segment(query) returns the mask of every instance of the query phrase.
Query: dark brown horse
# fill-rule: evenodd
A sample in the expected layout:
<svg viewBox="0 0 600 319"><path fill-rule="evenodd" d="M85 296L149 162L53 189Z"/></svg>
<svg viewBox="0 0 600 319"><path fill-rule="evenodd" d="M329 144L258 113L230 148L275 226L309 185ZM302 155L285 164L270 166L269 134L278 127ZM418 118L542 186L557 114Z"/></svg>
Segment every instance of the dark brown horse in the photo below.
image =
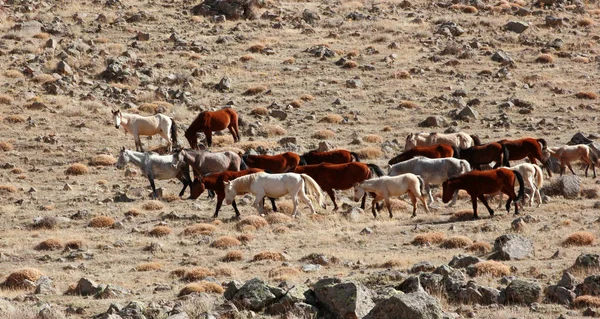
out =
<svg viewBox="0 0 600 319"><path fill-rule="evenodd" d="M400 154L389 160L388 164L391 165L411 159L417 156L422 156L430 158L438 158L453 157L458 158L457 155L459 151L456 147L446 144L435 144L437 145L425 146L416 146Z"/></svg>
<svg viewBox="0 0 600 319"><path fill-rule="evenodd" d="M544 139L522 138L523 139L511 140L506 140L506 139L498 141L498 143L505 145L508 150L509 154L509 160L520 160L526 158L533 164L537 164L537 160L544 164L549 176L552 177L552 174L549 166L549 162L544 160L543 154L547 149L547 144Z"/></svg>
<svg viewBox="0 0 600 319"><path fill-rule="evenodd" d="M314 150L308 152L300 156L300 165L313 165L323 163L340 164L349 163L353 161L360 162L360 159L357 153L341 149L336 150L321 152Z"/></svg>
<svg viewBox="0 0 600 319"><path fill-rule="evenodd" d="M382 176L386 174L376 165L372 164L366 164L359 162L349 162L351 163L339 164L324 163L313 165L297 166L293 172L300 174L306 174L313 178L317 183L330 197L334 205L334 210L337 210L338 206L335 200L335 194L334 189L340 190L344 190L352 188L356 184L371 178L373 175ZM362 200L361 208L365 208L365 201L367 196L366 193Z"/></svg>
<svg viewBox="0 0 600 319"><path fill-rule="evenodd" d="M300 156L292 152L281 153L283 154L273 155L254 155L246 154L242 155L242 159L245 164L250 168L260 168L266 170L268 170L273 173L284 173L293 171L299 164L300 160Z"/></svg>
<svg viewBox="0 0 600 319"><path fill-rule="evenodd" d="M509 196L506 206L507 212L509 212L511 202L514 201L515 205L515 214L519 214L519 211L517 202L524 197L524 181L522 176L518 171L514 171L507 168L499 168L497 169L482 171L473 171L451 178L443 183L443 192L442 199L444 203L448 203L452 198L455 192L461 189L466 190L471 197L473 209L473 219L477 219L477 199L479 198L488 210L490 216L494 216L494 211L490 207L485 196L487 194L493 194L501 192ZM518 180L520 186L518 196L514 193L515 180Z"/></svg>
<svg viewBox="0 0 600 319"><path fill-rule="evenodd" d="M481 170L481 165L488 164L491 162L496 162L493 168L497 168L501 166L510 167L509 158L509 153L506 146L495 142L493 142L478 146L473 146L469 148L459 150L458 157L469 162L474 169Z"/></svg>
<svg viewBox="0 0 600 319"><path fill-rule="evenodd" d="M207 175L203 177L197 178L194 180L191 186L191 192L190 199L197 199L204 191L206 189L214 191L217 195L217 203L213 218L217 218L220 209L225 198L225 182L233 180L239 177L263 171L262 169L252 168L254 169L250 169L239 171L226 171ZM237 218L240 216L235 200L232 203ZM270 198L274 212L278 210L275 205L274 199Z"/></svg>
<svg viewBox="0 0 600 319"><path fill-rule="evenodd" d="M197 133L202 132L205 134L208 147L212 146L212 131L220 131L228 128L232 135L235 142L239 142L240 138L238 126L238 115L236 111L230 108L225 108L220 110L212 112L208 111L201 112L194 121L193 121L185 132L185 136L189 143L191 148L198 150Z"/></svg>

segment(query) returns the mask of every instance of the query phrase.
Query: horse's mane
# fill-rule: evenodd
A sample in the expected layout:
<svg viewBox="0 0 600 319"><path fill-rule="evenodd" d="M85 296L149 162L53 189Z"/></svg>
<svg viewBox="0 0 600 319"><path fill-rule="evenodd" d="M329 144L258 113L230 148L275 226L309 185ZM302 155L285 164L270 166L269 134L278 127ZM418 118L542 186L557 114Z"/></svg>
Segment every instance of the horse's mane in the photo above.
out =
<svg viewBox="0 0 600 319"><path fill-rule="evenodd" d="M249 189L253 181L255 181L259 174L261 174L260 171L259 173L255 173L239 177L230 182L232 183L231 184L236 191L240 190L238 189L243 189L244 191Z"/></svg>

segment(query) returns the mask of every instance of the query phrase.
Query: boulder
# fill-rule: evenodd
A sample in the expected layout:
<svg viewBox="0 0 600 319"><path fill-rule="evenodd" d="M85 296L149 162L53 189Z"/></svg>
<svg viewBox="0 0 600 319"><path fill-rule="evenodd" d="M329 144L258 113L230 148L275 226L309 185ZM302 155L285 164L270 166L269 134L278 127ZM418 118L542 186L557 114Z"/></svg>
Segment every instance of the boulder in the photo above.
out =
<svg viewBox="0 0 600 319"><path fill-rule="evenodd" d="M146 319L146 316L144 314L146 307L142 302L138 301L131 301L128 305L121 309L118 314L124 319Z"/></svg>
<svg viewBox="0 0 600 319"><path fill-rule="evenodd" d="M477 285L474 281L469 281L467 284L460 288L458 292L450 296L454 298L456 302L467 304L474 304L485 305L498 304L500 296L500 291L496 289L490 287L486 287Z"/></svg>
<svg viewBox="0 0 600 319"><path fill-rule="evenodd" d="M468 106L466 106L457 114L457 118L464 121L476 119L479 119L479 113L474 109Z"/></svg>
<svg viewBox="0 0 600 319"><path fill-rule="evenodd" d="M574 289L578 283L577 282L577 278L576 278L571 274L570 273L565 271L557 285L563 287L567 289Z"/></svg>
<svg viewBox="0 0 600 319"><path fill-rule="evenodd" d="M361 318L368 314L374 305L371 292L360 283L351 281L345 282L335 278L329 278L321 280L314 284L313 288L317 301L324 306L326 310L338 317L343 318Z"/></svg>
<svg viewBox="0 0 600 319"><path fill-rule="evenodd" d="M329 142L325 141L320 141L322 142L319 142L317 149L318 152L323 152L330 151L336 148L335 147L335 146Z"/></svg>
<svg viewBox="0 0 600 319"><path fill-rule="evenodd" d="M226 76L224 77L223 77L215 87L216 89L222 92L228 92L232 90L232 79Z"/></svg>
<svg viewBox="0 0 600 319"><path fill-rule="evenodd" d="M431 272L435 270L436 269L435 265L431 262L427 261L421 261L423 262L419 262L413 265L410 270L411 273L426 272Z"/></svg>
<svg viewBox="0 0 600 319"><path fill-rule="evenodd" d="M510 304L524 304L528 305L534 302L538 302L541 294L541 287L539 284L519 279L515 279L507 286L504 292L505 294L505 303Z"/></svg>
<svg viewBox="0 0 600 319"><path fill-rule="evenodd" d="M110 285L100 285L97 292L94 297L97 299L116 299L123 298L130 293L124 288L116 285L108 284Z"/></svg>
<svg viewBox="0 0 600 319"><path fill-rule="evenodd" d="M596 254L589 254L585 253L578 256L574 264L571 268L578 269L596 269L600 268L600 255Z"/></svg>
<svg viewBox="0 0 600 319"><path fill-rule="evenodd" d="M380 302L363 318L365 319L440 319L444 316L438 300L423 291L405 294L397 294L392 296L387 299Z"/></svg>
<svg viewBox="0 0 600 319"><path fill-rule="evenodd" d="M253 278L245 283L235 294L231 299L238 308L251 310L254 311L261 311L266 306L276 300L276 296L268 285L259 278Z"/></svg>
<svg viewBox="0 0 600 319"><path fill-rule="evenodd" d="M545 294L546 298L552 302L564 305L568 305L572 303L576 296L575 292L564 287L557 285L550 285L545 290Z"/></svg>
<svg viewBox="0 0 600 319"><path fill-rule="evenodd" d="M49 277L43 276L36 281L35 286L36 284L35 294L47 295L51 295L56 294L56 289L54 286L53 282Z"/></svg>
<svg viewBox="0 0 600 319"><path fill-rule="evenodd" d="M577 296L586 295L596 296L600 296L600 275L592 275L585 278L583 283L577 285L575 289L575 293Z"/></svg>
<svg viewBox="0 0 600 319"><path fill-rule="evenodd" d="M302 14L302 20L303 20L310 25L314 26L321 18L316 12L306 9L305 9Z"/></svg>
<svg viewBox="0 0 600 319"><path fill-rule="evenodd" d="M78 282L74 290L73 291L74 294L84 296L92 295L96 294L99 288L99 285L95 282L89 279L85 278L81 278Z"/></svg>
<svg viewBox="0 0 600 319"><path fill-rule="evenodd" d="M190 9L193 15L200 15L212 17L218 15L224 15L228 19L234 20L241 19L257 19L256 9L259 5L259 0L206 0Z"/></svg>
<svg viewBox="0 0 600 319"><path fill-rule="evenodd" d="M505 52L500 50L494 53L491 58L493 60L491 61L499 62L505 64L511 63L512 62L512 58Z"/></svg>
<svg viewBox="0 0 600 319"><path fill-rule="evenodd" d="M588 145L594 142L590 139L584 136L581 132L577 132L577 133L573 135L569 142L567 142L567 145L574 145L583 144Z"/></svg>
<svg viewBox="0 0 600 319"><path fill-rule="evenodd" d="M350 79L346 81L346 87L349 88L362 88L364 85L362 81L362 80L355 78L354 79Z"/></svg>
<svg viewBox="0 0 600 319"><path fill-rule="evenodd" d="M517 21L510 21L504 27L506 30L511 31L517 33L522 33L529 28L529 24L525 22Z"/></svg>
<svg viewBox="0 0 600 319"><path fill-rule="evenodd" d="M474 256L466 255L459 255L457 256L453 256L452 260L449 262L448 266L452 267L453 268L465 268L481 261L483 260L479 258Z"/></svg>
<svg viewBox="0 0 600 319"><path fill-rule="evenodd" d="M581 188L581 180L579 176L573 175L564 175L554 179L550 184L543 187L541 191L546 195L551 196L562 196L567 199L572 199L577 198L580 192Z"/></svg>
<svg viewBox="0 0 600 319"><path fill-rule="evenodd" d="M501 260L518 260L527 258L531 256L534 251L533 242L529 239L519 235L511 234L506 234L508 235L503 235L495 239L494 246L494 251L488 259Z"/></svg>
<svg viewBox="0 0 600 319"><path fill-rule="evenodd" d="M423 291L423 289L420 282L420 278L416 276L411 276L402 282L399 286L395 287L396 290L401 291L405 293L410 293Z"/></svg>
<svg viewBox="0 0 600 319"><path fill-rule="evenodd" d="M270 116L280 120L282 121L286 119L288 115L287 112L280 110L271 110L269 113Z"/></svg>
<svg viewBox="0 0 600 319"><path fill-rule="evenodd" d="M422 122L418 124L421 127L443 127L447 126L447 123L445 119L441 116L429 116Z"/></svg>

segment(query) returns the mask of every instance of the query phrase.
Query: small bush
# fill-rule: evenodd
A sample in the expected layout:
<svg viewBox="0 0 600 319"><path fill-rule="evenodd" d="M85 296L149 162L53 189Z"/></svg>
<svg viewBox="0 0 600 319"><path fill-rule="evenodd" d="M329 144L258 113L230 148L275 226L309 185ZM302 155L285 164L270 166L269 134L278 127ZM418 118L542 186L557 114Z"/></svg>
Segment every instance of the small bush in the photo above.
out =
<svg viewBox="0 0 600 319"><path fill-rule="evenodd" d="M294 64L295 62L295 58L291 57L289 58L284 59L282 63L285 64Z"/></svg>
<svg viewBox="0 0 600 319"><path fill-rule="evenodd" d="M216 230L216 226L209 224L203 223L199 223L185 228L182 234L185 236L198 235L208 235L212 233Z"/></svg>
<svg viewBox="0 0 600 319"><path fill-rule="evenodd" d="M143 213L136 208L132 208L123 214L127 217L131 216L133 217L137 217L141 215Z"/></svg>
<svg viewBox="0 0 600 319"><path fill-rule="evenodd" d="M405 70L400 70L394 72L391 77L395 79L407 79L411 77L410 72Z"/></svg>
<svg viewBox="0 0 600 319"><path fill-rule="evenodd" d="M12 104L13 100L14 99L10 96L6 94L0 94L0 104L8 105Z"/></svg>
<svg viewBox="0 0 600 319"><path fill-rule="evenodd" d="M15 186L11 185L0 185L0 194L9 193L14 193L18 190L17 189Z"/></svg>
<svg viewBox="0 0 600 319"><path fill-rule="evenodd" d="M596 99L598 98L598 94L594 92L588 91L581 91L576 94L576 97L580 99Z"/></svg>
<svg viewBox="0 0 600 319"><path fill-rule="evenodd" d="M52 216L45 216L43 217L35 220L33 224L31 225L33 229L53 229L57 227L58 222L56 218Z"/></svg>
<svg viewBox="0 0 600 319"><path fill-rule="evenodd" d="M143 204L142 207L145 210L152 211L156 210L160 210L164 208L164 204L157 200L150 200Z"/></svg>
<svg viewBox="0 0 600 319"><path fill-rule="evenodd" d="M383 140L381 136L374 134L367 134L369 135L365 135L362 140L365 142L370 143L382 143Z"/></svg>
<svg viewBox="0 0 600 319"><path fill-rule="evenodd" d="M389 260L380 265L381 268L399 268L403 266L406 263L399 259L392 259L390 260Z"/></svg>
<svg viewBox="0 0 600 319"><path fill-rule="evenodd" d="M247 50L250 52L255 53L259 53L266 48L265 47L263 44L254 44Z"/></svg>
<svg viewBox="0 0 600 319"><path fill-rule="evenodd" d="M162 267L163 266L159 263L155 262L151 262L147 263L144 263L140 264L135 267L135 270L139 272L154 271L160 270Z"/></svg>
<svg viewBox="0 0 600 319"><path fill-rule="evenodd" d="M510 275L510 267L499 262L491 260L486 261L482 261L475 264L474 266L476 270L476 276L485 275L489 275L493 277L499 277L506 276Z"/></svg>
<svg viewBox="0 0 600 319"><path fill-rule="evenodd" d="M251 235L251 233L256 232L257 228L251 225L245 225L238 229L238 230L248 235Z"/></svg>
<svg viewBox="0 0 600 319"><path fill-rule="evenodd" d="M112 156L110 155L105 154L101 154L95 156L90 159L89 165L92 166L111 166L115 164L117 160Z"/></svg>
<svg viewBox="0 0 600 319"><path fill-rule="evenodd" d="M312 95L309 94L305 94L301 96L300 99L301 100L305 102L307 102L315 100L315 97Z"/></svg>
<svg viewBox="0 0 600 319"><path fill-rule="evenodd" d="M445 234L438 232L431 232L429 233L425 233L416 235L411 243L414 245L429 245L438 244L442 242L445 238Z"/></svg>
<svg viewBox="0 0 600 319"><path fill-rule="evenodd" d="M285 261L286 259L281 253L269 251L264 251L254 255L252 262L264 260L281 261Z"/></svg>
<svg viewBox="0 0 600 319"><path fill-rule="evenodd" d="M206 293L221 294L224 292L224 288L220 285L216 283L206 281L202 281L198 283L191 283L187 285L180 291L178 296L182 296L187 295L193 293Z"/></svg>
<svg viewBox="0 0 600 319"><path fill-rule="evenodd" d="M264 125L261 130L263 132L268 136L266 137L281 136L285 135L288 133L285 129L278 125Z"/></svg>
<svg viewBox="0 0 600 319"><path fill-rule="evenodd" d="M65 174L70 175L84 175L88 173L88 168L86 165L79 163L73 163L65 172Z"/></svg>
<svg viewBox="0 0 600 319"><path fill-rule="evenodd" d="M24 123L25 121L25 119L20 116L16 115L9 115L3 119L3 121L9 124L15 124Z"/></svg>
<svg viewBox="0 0 600 319"><path fill-rule="evenodd" d="M335 136L335 132L332 132L334 131L327 129L323 129L325 130L320 130L314 133L313 133L312 137L317 139L324 140L332 138Z"/></svg>
<svg viewBox="0 0 600 319"><path fill-rule="evenodd" d="M267 87L263 86L257 86L249 88L241 94L248 96L256 95L264 92L268 90Z"/></svg>
<svg viewBox="0 0 600 319"><path fill-rule="evenodd" d="M222 259L222 261L227 262L241 261L243 258L243 254L242 252L237 250L233 250L226 253L226 254Z"/></svg>
<svg viewBox="0 0 600 319"><path fill-rule="evenodd" d="M14 148L12 144L8 142L0 142L0 150L5 152L14 150Z"/></svg>
<svg viewBox="0 0 600 319"><path fill-rule="evenodd" d="M98 216L91 219L88 225L89 227L98 228L103 228L112 227L115 222L115 221L112 217L106 216Z"/></svg>
<svg viewBox="0 0 600 319"><path fill-rule="evenodd" d="M271 213L267 215L266 220L267 220L269 224L277 224L288 223L292 222L292 218L289 216L282 213Z"/></svg>
<svg viewBox="0 0 600 319"><path fill-rule="evenodd" d="M583 295L575 298L573 302L573 306L576 308L588 308L586 307L600 308L600 297L587 295Z"/></svg>
<svg viewBox="0 0 600 319"><path fill-rule="evenodd" d="M269 112L267 108L261 107L256 107L258 108L254 108L250 113L252 115L258 115L265 116L269 114Z"/></svg>
<svg viewBox="0 0 600 319"><path fill-rule="evenodd" d="M252 60L255 58L251 55L246 55L242 56L238 59L242 62L247 62Z"/></svg>
<svg viewBox="0 0 600 319"><path fill-rule="evenodd" d="M85 244L83 241L84 240L71 240L67 242L66 242L64 246L65 247L64 250L80 250L84 249L86 245Z"/></svg>
<svg viewBox="0 0 600 319"><path fill-rule="evenodd" d="M237 239L241 242L245 244L250 242L254 239L254 235L250 233L246 233L248 234L243 234L238 236ZM245 227L253 227L255 232L255 228L254 227L250 225L243 226Z"/></svg>
<svg viewBox="0 0 600 319"><path fill-rule="evenodd" d="M367 147L357 150L356 152L362 160L363 159L377 159L383 156L383 152L380 148L376 147Z"/></svg>
<svg viewBox="0 0 600 319"><path fill-rule="evenodd" d="M148 232L148 235L154 237L162 237L167 236L172 233L172 229L170 227L161 225L162 226L157 226Z"/></svg>
<svg viewBox="0 0 600 319"><path fill-rule="evenodd" d="M24 173L24 170L20 168L15 168L11 170L11 173L16 174L20 174Z"/></svg>
<svg viewBox="0 0 600 319"><path fill-rule="evenodd" d="M236 274L235 273L234 269L228 266L223 266L216 268L214 272L214 276L219 277L232 277Z"/></svg>
<svg viewBox="0 0 600 319"><path fill-rule="evenodd" d="M291 278L296 277L300 275L300 271L298 269L291 267L285 266L281 266L283 267L278 267L273 269L269 271L268 276L274 280L279 281L283 281L288 280Z"/></svg>
<svg viewBox="0 0 600 319"><path fill-rule="evenodd" d="M342 122L343 121L343 117L341 115L337 114L329 114L321 119L321 120L318 121L321 123L325 123L338 124Z"/></svg>
<svg viewBox="0 0 600 319"><path fill-rule="evenodd" d="M450 249L457 248L462 248L470 246L473 244L473 241L469 238L465 236L454 236L444 240L441 245L442 248Z"/></svg>
<svg viewBox="0 0 600 319"><path fill-rule="evenodd" d="M568 236L566 240L563 242L563 246L586 246L591 245L595 242L596 238L596 237L593 233L586 231L578 231Z"/></svg>
<svg viewBox="0 0 600 319"><path fill-rule="evenodd" d="M250 215L245 217L240 221L236 224L236 227L239 231L243 226L247 225L250 225L258 229L268 226L268 222L263 217L256 215Z"/></svg>
<svg viewBox="0 0 600 319"><path fill-rule="evenodd" d="M300 108L302 105L302 100L294 100L288 104L290 106L294 108Z"/></svg>
<svg viewBox="0 0 600 319"><path fill-rule="evenodd" d="M189 282L192 281L198 281L210 276L214 276L214 272L211 270L207 268L202 267L198 267L193 269L186 272L182 279Z"/></svg>
<svg viewBox="0 0 600 319"><path fill-rule="evenodd" d="M414 109L418 107L418 104L416 102L410 101L403 101L399 103L399 108Z"/></svg>
<svg viewBox="0 0 600 319"><path fill-rule="evenodd" d="M233 237L229 236L223 236L218 238L210 244L210 247L222 249L225 249L241 245L241 242L237 239Z"/></svg>
<svg viewBox="0 0 600 319"><path fill-rule="evenodd" d="M62 245L60 241L57 239L53 238L49 238L41 242L37 245L36 245L34 249L36 250L49 251L58 250L62 249Z"/></svg>
<svg viewBox="0 0 600 319"><path fill-rule="evenodd" d="M472 220L473 216L473 211L471 210L461 210L456 212L450 217L450 221L465 221Z"/></svg>
<svg viewBox="0 0 600 319"><path fill-rule="evenodd" d="M32 81L36 83L43 84L56 81L56 78L50 74L36 74L32 79Z"/></svg>
<svg viewBox="0 0 600 319"><path fill-rule="evenodd" d="M581 27L586 27L593 26L595 23L593 19L586 17L584 17L578 21L577 25Z"/></svg>
<svg viewBox="0 0 600 319"><path fill-rule="evenodd" d="M348 61L346 61L342 66L342 68L346 68L349 69L358 67L358 63L356 61L350 60Z"/></svg>
<svg viewBox="0 0 600 319"><path fill-rule="evenodd" d="M180 279L184 277L188 270L185 268L176 268L169 273L170 277L180 278Z"/></svg>
<svg viewBox="0 0 600 319"><path fill-rule="evenodd" d="M535 62L540 63L553 63L554 61L553 57L549 54L540 54L535 60Z"/></svg>
<svg viewBox="0 0 600 319"><path fill-rule="evenodd" d="M281 225L279 226L278 226L273 229L273 233L277 234L281 234L288 233L290 229L287 226Z"/></svg>
<svg viewBox="0 0 600 319"><path fill-rule="evenodd" d="M25 76L20 71L12 69L5 71L4 75L9 78L22 78Z"/></svg>
<svg viewBox="0 0 600 319"><path fill-rule="evenodd" d="M11 273L1 285L3 287L9 289L22 289L28 287L26 280L33 282L35 282L42 276L42 272L37 269L33 268L25 268Z"/></svg>
<svg viewBox="0 0 600 319"><path fill-rule="evenodd" d="M477 253L482 254L486 254L490 252L492 247L491 246L489 243L483 242L474 242L472 245L467 248L468 251Z"/></svg>

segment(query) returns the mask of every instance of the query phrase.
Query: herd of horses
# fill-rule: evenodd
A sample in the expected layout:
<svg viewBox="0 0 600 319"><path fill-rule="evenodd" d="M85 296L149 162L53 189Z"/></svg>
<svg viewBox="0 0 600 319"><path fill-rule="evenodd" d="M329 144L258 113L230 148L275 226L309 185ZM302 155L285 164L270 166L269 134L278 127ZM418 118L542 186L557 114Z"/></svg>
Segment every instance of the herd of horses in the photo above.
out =
<svg viewBox="0 0 600 319"><path fill-rule="evenodd" d="M430 205L434 202L430 185L442 185L442 202L452 205L456 202L458 191L465 190L472 199L473 219L477 219L477 199L481 201L492 217L495 213L489 205L487 196L499 194L501 206L503 194L509 196L505 207L508 213L514 201L515 215L519 213L519 201L525 202L525 187L531 190L529 205L537 198L537 206L541 204L540 188L543 184L543 173L538 161L547 169L548 176L552 177L550 163L552 157L560 164L562 176L567 167L575 174L570 162L579 161L586 165L585 176L591 166L595 178L598 158L595 152L584 144L549 147L544 139L524 138L513 140L504 139L483 144L477 136L464 133L411 133L406 137L405 151L389 160L387 175L378 165L362 163L358 154L342 149L323 152L313 151L301 155L290 152L274 155L237 154L231 151L211 152L199 147L197 133L205 133L207 146L212 146L212 132L229 129L235 142L240 141L238 114L230 107L215 112L205 111L200 113L184 133L191 149L180 149L177 144L177 128L174 120L161 114L146 117L112 111L116 129L121 126L134 135L136 151L121 149L116 167L122 169L128 162L138 166L150 182L153 198L158 198L154 180L179 179L183 185L179 197L190 187L190 199L196 199L206 190L217 197L213 218L217 217L224 200L227 205L232 205L237 219L240 215L235 200L236 195L250 193L255 196L254 206L261 214L265 213L264 198L270 199L274 211L278 211L274 199L287 195L291 196L293 204L293 217L297 215L298 198L306 203L314 214L315 209L308 195L312 194L320 206L325 208L323 192L328 194L336 211L339 207L335 198L335 190L353 190L353 198L364 210L367 197L373 197L371 209L375 218L380 208L379 204L382 200L389 211L389 217L393 217L390 198L408 194L413 207L413 218L416 214L418 199L429 212L426 194ZM167 141L170 154L164 155L144 151L139 136L159 134ZM524 159L530 161L510 167L510 162ZM515 192L517 182L520 190Z"/></svg>

